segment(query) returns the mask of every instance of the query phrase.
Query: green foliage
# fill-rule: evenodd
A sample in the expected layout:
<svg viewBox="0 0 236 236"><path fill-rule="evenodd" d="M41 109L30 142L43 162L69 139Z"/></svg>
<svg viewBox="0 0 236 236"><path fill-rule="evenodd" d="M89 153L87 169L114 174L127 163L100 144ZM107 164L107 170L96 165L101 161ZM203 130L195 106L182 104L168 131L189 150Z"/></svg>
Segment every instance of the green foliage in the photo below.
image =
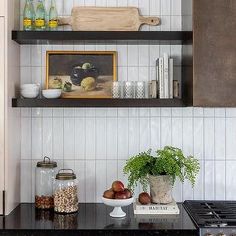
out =
<svg viewBox="0 0 236 236"><path fill-rule="evenodd" d="M144 152L132 157L127 161L125 166L123 170L126 175L127 173L129 183L127 187L133 191L136 186L140 182L145 192L146 191L149 183L148 176L151 175L157 176L158 175L170 175L172 178L174 184L177 177L182 183L186 179L190 181L193 187L194 186L196 177L200 169L199 161L192 156L186 157L183 154L182 150L174 147L166 146L164 149L156 151L156 155L155 157L151 155L151 150Z"/></svg>

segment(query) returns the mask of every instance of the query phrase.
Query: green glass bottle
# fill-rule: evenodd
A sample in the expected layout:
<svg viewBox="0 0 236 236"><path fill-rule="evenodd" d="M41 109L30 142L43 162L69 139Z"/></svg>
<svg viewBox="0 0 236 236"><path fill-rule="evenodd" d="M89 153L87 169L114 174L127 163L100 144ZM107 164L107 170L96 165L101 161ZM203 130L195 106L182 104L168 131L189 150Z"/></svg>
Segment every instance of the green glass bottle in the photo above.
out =
<svg viewBox="0 0 236 236"><path fill-rule="evenodd" d="M33 29L33 12L32 12L30 0L26 0L24 9L23 18L23 26L24 30L29 31Z"/></svg>
<svg viewBox="0 0 236 236"><path fill-rule="evenodd" d="M46 11L44 5L44 1L42 0L38 0L37 6L36 8L35 25L35 29L38 30L45 30L46 26Z"/></svg>
<svg viewBox="0 0 236 236"><path fill-rule="evenodd" d="M35 27L35 11L34 7L33 0L30 0L30 4L32 15L33 20L32 25L32 29L36 28Z"/></svg>
<svg viewBox="0 0 236 236"><path fill-rule="evenodd" d="M58 15L56 5L55 0L51 0L51 5L49 13L49 22L48 24L49 30L57 30L58 26Z"/></svg>

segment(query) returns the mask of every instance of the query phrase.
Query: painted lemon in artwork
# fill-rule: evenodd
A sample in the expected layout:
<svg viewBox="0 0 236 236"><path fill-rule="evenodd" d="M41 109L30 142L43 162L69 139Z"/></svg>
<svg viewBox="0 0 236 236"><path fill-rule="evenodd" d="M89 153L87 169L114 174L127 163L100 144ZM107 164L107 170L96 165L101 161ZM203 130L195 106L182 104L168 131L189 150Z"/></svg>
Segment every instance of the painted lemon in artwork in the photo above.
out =
<svg viewBox="0 0 236 236"><path fill-rule="evenodd" d="M86 91L91 91L95 89L96 87L96 83L95 78L91 77L87 77L83 79L81 83L81 87Z"/></svg>

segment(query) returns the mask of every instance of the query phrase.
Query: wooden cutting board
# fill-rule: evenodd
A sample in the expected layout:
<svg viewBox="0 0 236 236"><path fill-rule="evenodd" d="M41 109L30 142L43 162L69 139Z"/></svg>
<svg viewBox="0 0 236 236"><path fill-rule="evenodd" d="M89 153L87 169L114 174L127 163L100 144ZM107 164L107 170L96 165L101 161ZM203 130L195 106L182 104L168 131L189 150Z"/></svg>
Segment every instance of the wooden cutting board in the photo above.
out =
<svg viewBox="0 0 236 236"><path fill-rule="evenodd" d="M74 7L72 10L72 16L65 18L59 18L59 25L71 25L74 32L75 31L138 31L141 25L146 24L155 26L160 24L160 18L156 17L146 17L140 16L138 8L134 7Z"/></svg>

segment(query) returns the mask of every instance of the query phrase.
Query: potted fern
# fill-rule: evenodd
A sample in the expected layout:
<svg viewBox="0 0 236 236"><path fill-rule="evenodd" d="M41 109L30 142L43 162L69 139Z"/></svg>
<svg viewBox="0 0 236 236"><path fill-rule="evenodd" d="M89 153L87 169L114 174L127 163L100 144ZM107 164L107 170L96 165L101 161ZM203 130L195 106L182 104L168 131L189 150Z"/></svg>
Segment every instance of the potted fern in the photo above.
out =
<svg viewBox="0 0 236 236"><path fill-rule="evenodd" d="M198 160L192 156L185 157L181 149L169 146L165 146L164 149L156 151L156 156L151 156L151 150L139 154L127 160L126 164L123 170L128 176L128 188L133 191L139 182L142 186L144 191L147 191L148 186L150 185L150 190L151 198L153 203L166 204L173 202L172 193L172 188L177 178L182 182L186 179L190 181L193 187L194 186L197 175L200 169L200 166Z"/></svg>

